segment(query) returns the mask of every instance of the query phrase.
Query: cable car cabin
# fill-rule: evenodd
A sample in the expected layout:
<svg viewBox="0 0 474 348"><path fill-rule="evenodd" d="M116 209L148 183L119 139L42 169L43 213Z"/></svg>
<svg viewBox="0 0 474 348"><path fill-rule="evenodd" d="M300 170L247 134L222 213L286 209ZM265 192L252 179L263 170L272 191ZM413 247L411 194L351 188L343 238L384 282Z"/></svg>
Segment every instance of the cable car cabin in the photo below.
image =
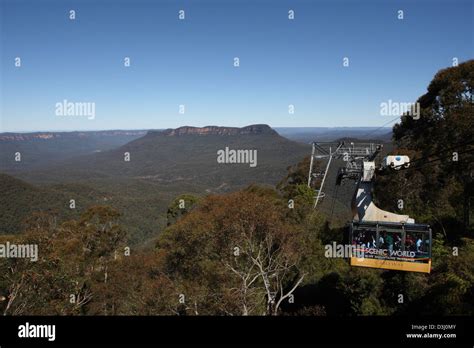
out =
<svg viewBox="0 0 474 348"><path fill-rule="evenodd" d="M350 226L350 239L352 247L352 256L350 262L351 266L355 266L414 272L430 273L431 267L431 254L432 236L430 226L425 224L405 223L405 224L385 222L365 222L353 221Z"/></svg>

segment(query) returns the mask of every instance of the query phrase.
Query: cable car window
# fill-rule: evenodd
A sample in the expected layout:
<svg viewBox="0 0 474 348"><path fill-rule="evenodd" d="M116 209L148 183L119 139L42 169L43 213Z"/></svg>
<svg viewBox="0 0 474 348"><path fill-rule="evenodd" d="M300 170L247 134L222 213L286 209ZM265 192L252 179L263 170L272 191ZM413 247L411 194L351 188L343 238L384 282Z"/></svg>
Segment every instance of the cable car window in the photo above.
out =
<svg viewBox="0 0 474 348"><path fill-rule="evenodd" d="M358 247L367 248L372 248L376 247L376 231L367 229L360 229L362 230L355 231L353 240L352 244Z"/></svg>
<svg viewBox="0 0 474 348"><path fill-rule="evenodd" d="M430 257L430 252L429 239L426 233L408 231L406 232L405 249L414 253L414 259L421 258L425 258Z"/></svg>
<svg viewBox="0 0 474 348"><path fill-rule="evenodd" d="M398 232L386 231L384 230L380 232L379 237L379 246L380 248L388 250L389 253L392 253L394 251L403 251L402 234L402 232Z"/></svg>

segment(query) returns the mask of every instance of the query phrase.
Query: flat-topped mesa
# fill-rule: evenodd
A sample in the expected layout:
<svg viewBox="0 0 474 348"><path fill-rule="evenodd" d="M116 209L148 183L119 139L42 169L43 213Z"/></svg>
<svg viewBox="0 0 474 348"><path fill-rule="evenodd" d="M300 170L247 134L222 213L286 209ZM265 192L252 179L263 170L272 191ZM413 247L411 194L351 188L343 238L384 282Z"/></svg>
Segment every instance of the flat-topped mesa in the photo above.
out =
<svg viewBox="0 0 474 348"><path fill-rule="evenodd" d="M197 135L219 135L223 136L234 135L257 135L270 134L275 135L279 134L269 126L264 124L259 124L257 125L251 125L240 128L236 127L227 127L211 126L199 127L185 126L174 129L168 129L161 132L161 135L170 136Z"/></svg>

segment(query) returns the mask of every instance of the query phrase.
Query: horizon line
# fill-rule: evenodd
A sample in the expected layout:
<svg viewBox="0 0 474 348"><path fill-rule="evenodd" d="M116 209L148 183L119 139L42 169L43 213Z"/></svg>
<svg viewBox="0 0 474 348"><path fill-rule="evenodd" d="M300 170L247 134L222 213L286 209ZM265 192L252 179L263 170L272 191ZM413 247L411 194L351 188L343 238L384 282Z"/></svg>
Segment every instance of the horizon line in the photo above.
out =
<svg viewBox="0 0 474 348"><path fill-rule="evenodd" d="M184 127L190 127L201 128L210 127L233 128L243 128L257 124L249 124L249 125L240 127L232 126L218 126L214 125L198 126L193 126L185 125L174 128L170 127L166 128L122 128L100 129L79 129L69 130L65 129L53 130L10 130L6 131L0 130L0 134L13 133L63 133L86 132L95 132L118 131L152 131L172 129L176 129ZM332 129L349 128L353 129L364 128L364 129L371 128L383 130L384 129L391 130L394 126L383 126L385 127L375 126L268 126L273 129L282 128L291 128L295 129L300 128L305 128L309 129L313 128Z"/></svg>

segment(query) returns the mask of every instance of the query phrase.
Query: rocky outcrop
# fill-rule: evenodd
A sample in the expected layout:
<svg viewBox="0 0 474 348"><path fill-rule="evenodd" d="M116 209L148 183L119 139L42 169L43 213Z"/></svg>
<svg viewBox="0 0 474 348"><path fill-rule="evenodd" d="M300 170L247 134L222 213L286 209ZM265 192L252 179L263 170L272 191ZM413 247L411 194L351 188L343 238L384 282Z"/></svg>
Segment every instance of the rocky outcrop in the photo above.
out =
<svg viewBox="0 0 474 348"><path fill-rule="evenodd" d="M203 136L208 135L218 135L222 136L235 135L257 135L268 134L277 135L277 132L273 130L270 126L262 124L256 125L250 125L242 128L232 127L207 126L203 127L197 127L185 126L174 129L168 129L160 132L161 135L170 136L199 135Z"/></svg>

